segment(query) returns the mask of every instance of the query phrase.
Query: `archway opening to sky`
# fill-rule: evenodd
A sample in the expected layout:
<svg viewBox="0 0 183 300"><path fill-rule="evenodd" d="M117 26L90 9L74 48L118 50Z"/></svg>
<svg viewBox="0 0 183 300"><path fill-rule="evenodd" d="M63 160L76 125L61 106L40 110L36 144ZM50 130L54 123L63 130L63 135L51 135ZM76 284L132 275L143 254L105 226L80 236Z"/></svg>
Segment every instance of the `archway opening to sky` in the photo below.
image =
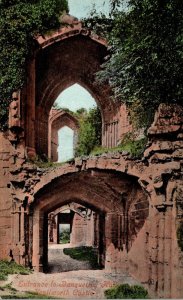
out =
<svg viewBox="0 0 183 300"><path fill-rule="evenodd" d="M80 85L76 83L71 86L63 91L58 97L55 102L55 105L63 109L65 108L70 110L74 112L81 108L86 108L84 109L88 110L97 106L95 100L87 90Z"/></svg>
<svg viewBox="0 0 183 300"><path fill-rule="evenodd" d="M67 126L65 126L59 130L58 133L58 162L63 162L73 158L74 156L74 131L70 128Z"/></svg>
<svg viewBox="0 0 183 300"><path fill-rule="evenodd" d="M77 111L84 109L88 111L93 108L97 107L96 101L95 100L87 90L78 84L76 83L71 86L63 91L58 97L54 103L53 108L56 108L58 110L64 110L68 112L68 114L70 110L72 116L72 112L74 112L77 120ZM68 160L73 158L75 153L74 152L77 142L77 133L65 124L66 126L63 127L58 130L58 146L57 150L58 154L58 162L64 162Z"/></svg>

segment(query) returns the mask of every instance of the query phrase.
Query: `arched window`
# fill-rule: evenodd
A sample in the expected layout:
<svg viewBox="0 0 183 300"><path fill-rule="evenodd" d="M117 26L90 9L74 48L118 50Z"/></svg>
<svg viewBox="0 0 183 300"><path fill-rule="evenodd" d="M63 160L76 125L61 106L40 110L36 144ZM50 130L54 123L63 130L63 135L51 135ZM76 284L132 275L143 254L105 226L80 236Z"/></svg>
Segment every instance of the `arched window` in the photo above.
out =
<svg viewBox="0 0 183 300"><path fill-rule="evenodd" d="M51 161L56 162L64 162L74 157L77 146L80 125L82 120L89 118L91 119L90 112L91 109L97 109L97 105L95 100L89 92L79 84L76 83L64 90L58 97L54 103L50 111L49 120L48 145L48 156Z"/></svg>
<svg viewBox="0 0 183 300"><path fill-rule="evenodd" d="M64 162L74 157L74 131L70 128L67 126L65 126L59 130L58 133L58 149L57 147L58 155L58 162Z"/></svg>

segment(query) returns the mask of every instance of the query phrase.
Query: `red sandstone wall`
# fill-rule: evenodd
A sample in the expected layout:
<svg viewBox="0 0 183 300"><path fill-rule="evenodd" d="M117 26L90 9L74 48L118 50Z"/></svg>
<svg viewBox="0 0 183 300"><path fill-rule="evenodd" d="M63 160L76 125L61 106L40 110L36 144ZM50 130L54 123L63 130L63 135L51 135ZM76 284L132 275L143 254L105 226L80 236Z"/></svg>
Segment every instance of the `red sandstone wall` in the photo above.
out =
<svg viewBox="0 0 183 300"><path fill-rule="evenodd" d="M93 246L94 242L94 233L93 218L92 216L90 220L85 219L77 214L76 212L74 215L74 216L72 228L71 240L70 242L73 247L82 246Z"/></svg>
<svg viewBox="0 0 183 300"><path fill-rule="evenodd" d="M78 175L84 173L85 177L81 178L81 182L85 182L87 172L80 172L82 170L88 171L92 169L90 180L95 177L94 184L90 186L89 193L84 193L93 204L103 200L106 195L102 189L104 185L102 179L107 175L99 173L99 169L117 170L125 175L130 174L138 177L141 185L149 196L150 212L141 230L137 232L131 247L128 251L121 247L120 239L114 239L114 234L118 234L113 222L107 222L111 225L106 233L107 240L106 245L106 268L115 270L117 272L125 267L138 280L145 283L153 297L183 298L183 254L177 243L176 231L179 226L183 216L182 207L183 192L182 169L183 145L183 109L172 106L168 107L161 106L149 131L150 142L144 154L144 160L140 162L130 160L125 156L113 153L110 157L106 156L75 162L75 165L66 165L59 176L59 169L50 171L46 170L40 190L48 183L53 183L54 179L64 174L63 188L67 183L67 173ZM27 249L29 235L33 230L37 240L37 245L34 245L37 256L33 257L35 262L39 266L42 253L38 245L43 246L43 237L41 233L43 229L40 225L43 220L41 209L36 211L34 218L34 228L31 227L32 215L29 215L30 221L28 229L24 222L31 206L25 204L28 199L29 204L34 201L34 186L40 181L44 171L41 171L31 164L27 164L25 160L25 150L23 144L18 138L11 136L11 140L15 147L1 133L0 138L0 187L1 191L0 196L0 258L7 258L11 251L14 259L18 262L23 263L30 262L31 256ZM114 191L109 187L109 199L105 198L105 206L109 205ZM100 187L96 198L90 198L93 188ZM117 192L121 183L113 182L111 177L112 188ZM79 186L80 191L84 186ZM98 176L100 180L96 181Z"/></svg>
<svg viewBox="0 0 183 300"><path fill-rule="evenodd" d="M11 191L8 187L10 174L9 173L9 164L10 164L9 160L13 150L8 140L4 137L3 133L0 133L0 259L9 258L9 255L12 242L12 217L11 213L12 209L12 202Z"/></svg>

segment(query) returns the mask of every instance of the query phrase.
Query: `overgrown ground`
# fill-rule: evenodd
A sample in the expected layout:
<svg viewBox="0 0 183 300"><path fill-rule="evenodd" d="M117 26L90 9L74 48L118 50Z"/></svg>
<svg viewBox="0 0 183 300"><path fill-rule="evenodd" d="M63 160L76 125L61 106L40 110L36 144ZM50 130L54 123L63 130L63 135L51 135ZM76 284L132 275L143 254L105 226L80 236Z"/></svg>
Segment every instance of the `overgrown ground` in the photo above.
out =
<svg viewBox="0 0 183 300"><path fill-rule="evenodd" d="M31 270L20 265L12 261L1 260L0 263L0 281L7 280L9 274L18 274L27 275L31 273Z"/></svg>
<svg viewBox="0 0 183 300"><path fill-rule="evenodd" d="M63 251L65 255L69 255L72 258L81 261L88 261L90 264L92 269L99 269L100 267L98 263L98 259L97 254L94 248L90 247L83 246L81 247L69 248L65 248Z"/></svg>
<svg viewBox="0 0 183 300"><path fill-rule="evenodd" d="M118 285L106 290L104 293L106 298L109 299L149 299L148 293L147 290L143 288L144 287L138 285L134 285L130 286L129 284L120 284L122 285Z"/></svg>
<svg viewBox="0 0 183 300"><path fill-rule="evenodd" d="M4 263L8 266L8 274L8 280L4 281L0 281L0 297L3 299L51 299L55 298L64 299L89 299L93 298L98 299L104 299L104 291L114 286L126 283L132 285L139 283L126 273L114 274L105 271L105 269L99 270L89 270L83 269L66 272L55 273L47 274L34 271L27 274L29 275L21 275L23 266L17 266L15 263ZM85 260L89 254L90 257L90 250L85 247L84 251L72 251L71 255L81 260L82 253L84 253ZM23 273L27 271L27 269L23 269ZM68 259L74 260L67 255ZM12 265L11 273L9 269ZM76 260L77 263L80 262ZM13 266L15 264L15 269Z"/></svg>
<svg viewBox="0 0 183 300"><path fill-rule="evenodd" d="M1 260L0 263L0 298L5 299L48 299L48 297L44 295L42 295L32 292L26 291L28 292L20 292L12 286L12 283L6 283L7 279L8 279L8 275L15 274L28 275L32 273L33 272L29 269L12 261Z"/></svg>
<svg viewBox="0 0 183 300"><path fill-rule="evenodd" d="M145 149L147 143L147 139L146 137L139 140L132 140L128 139L122 143L118 146L111 148L105 148L101 146L100 147L96 147L92 150L90 154L93 155L100 155L104 153L117 152L122 152L124 151L133 158L137 158L137 159L141 158Z"/></svg>

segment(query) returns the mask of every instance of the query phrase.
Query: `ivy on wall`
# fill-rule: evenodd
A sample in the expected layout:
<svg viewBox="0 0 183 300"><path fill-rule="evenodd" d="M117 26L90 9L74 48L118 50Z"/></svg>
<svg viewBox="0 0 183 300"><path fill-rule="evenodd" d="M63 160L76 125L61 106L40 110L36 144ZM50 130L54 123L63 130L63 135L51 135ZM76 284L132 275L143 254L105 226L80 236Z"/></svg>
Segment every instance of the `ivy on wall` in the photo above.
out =
<svg viewBox="0 0 183 300"><path fill-rule="evenodd" d="M103 34L108 40L110 45L109 50L110 54L107 60L103 65L103 69L98 74L97 79L103 82L108 82L111 86L113 90L115 99L120 100L128 105L130 114L136 125L140 127L150 125L154 111L160 103L172 103L183 104L183 11L183 4L182 0L168 0L164 1L160 0L131 0L127 1L123 0L111 0L111 10L107 22L107 17L94 11L93 16L86 20L86 24L93 27L99 34ZM126 1L129 4L123 8Z"/></svg>
<svg viewBox="0 0 183 300"><path fill-rule="evenodd" d="M11 96L13 91L21 89L24 83L26 76L26 64L28 57L31 57L35 41L34 38L37 34L43 34L51 29L58 28L60 24L59 19L60 15L65 11L68 11L68 7L67 0L0 0L0 130L4 130L7 128L8 110L9 104L11 101Z"/></svg>

